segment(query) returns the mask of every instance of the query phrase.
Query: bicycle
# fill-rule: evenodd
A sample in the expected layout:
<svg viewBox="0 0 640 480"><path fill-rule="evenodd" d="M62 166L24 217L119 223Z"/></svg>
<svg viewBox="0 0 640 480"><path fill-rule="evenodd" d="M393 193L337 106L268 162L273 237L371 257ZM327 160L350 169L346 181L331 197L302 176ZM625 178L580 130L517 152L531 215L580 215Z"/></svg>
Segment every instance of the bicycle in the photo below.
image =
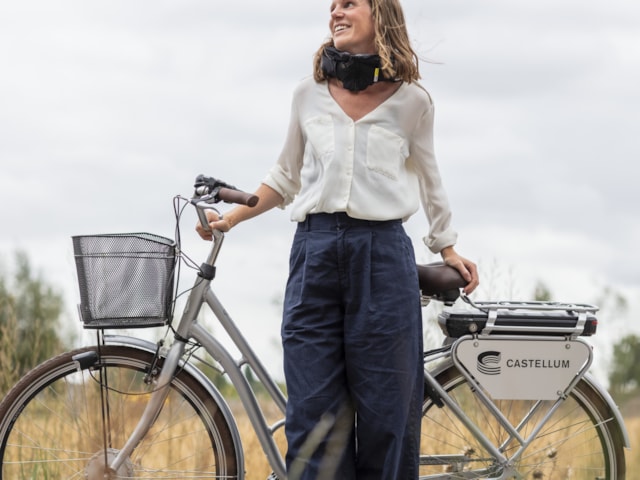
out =
<svg viewBox="0 0 640 480"><path fill-rule="evenodd" d="M272 435L284 425L282 420L270 426L242 369L247 364L284 416L286 399L212 290L212 281L224 234L216 231L207 260L201 265L176 329L171 323L177 258L187 261L177 242L148 234L123 234L77 237L73 239L81 291L81 315L85 328L96 329L97 343L51 358L25 375L0 403L0 478L7 480L26 478L105 479L144 478L245 478L243 449L238 429L226 399L196 364L201 349L208 353L234 386L273 471L270 479L287 479L284 462ZM463 294L463 308L457 305L464 282L455 270L442 264L418 265L422 300L443 302L445 308L437 319L445 337L442 348L426 351L420 479L563 479L625 479L625 449L630 445L620 412L606 391L588 372L593 356L585 338L596 333L596 306L545 302L474 302ZM202 221L205 210L222 201L253 205L258 199L213 178L198 176L193 198L176 197L177 204L194 205ZM202 306L209 307L241 353L239 361L197 321ZM135 337L104 332L112 328L137 328L162 325L174 336L171 345L157 344ZM320 421L318 430L331 428L330 419ZM182 210L176 207L177 225Z"/></svg>

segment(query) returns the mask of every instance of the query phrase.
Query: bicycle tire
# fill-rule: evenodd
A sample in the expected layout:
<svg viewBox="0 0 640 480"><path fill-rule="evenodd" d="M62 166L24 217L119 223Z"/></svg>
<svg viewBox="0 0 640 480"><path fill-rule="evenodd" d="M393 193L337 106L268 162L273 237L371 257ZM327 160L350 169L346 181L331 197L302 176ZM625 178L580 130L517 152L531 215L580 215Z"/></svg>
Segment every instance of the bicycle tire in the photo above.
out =
<svg viewBox="0 0 640 480"><path fill-rule="evenodd" d="M625 480L624 439L609 406L588 382L581 380L523 453L520 458L515 460L511 474L497 465L496 461L447 407L439 408L427 394L423 405L420 479L489 479L516 478L536 480ZM504 428L495 421L486 408L476 397L467 381L453 365L436 375L436 380L495 445L503 445L508 436ZM523 400L495 400L496 404L504 416L516 425L535 402ZM512 455L520 445L514 441L503 449L507 456ZM538 412L520 433L525 437L530 430L527 426L535 423L542 416ZM539 411L543 411L552 402L546 402Z"/></svg>
<svg viewBox="0 0 640 480"><path fill-rule="evenodd" d="M143 382L153 359L152 353L125 346L101 346L98 366L80 369L71 357L87 352L98 351L97 347L89 347L62 354L45 362L28 373L9 393L0 405L0 478L7 480L39 478L55 479L104 478L103 469L105 456L112 457L123 444L136 424L152 390L159 387ZM237 478L239 468L231 429L216 402L201 383L185 370L180 370L173 378L166 401L152 428L115 476L105 478ZM97 380L99 374L108 381L104 416L100 394L105 391ZM107 420L109 428L103 428Z"/></svg>

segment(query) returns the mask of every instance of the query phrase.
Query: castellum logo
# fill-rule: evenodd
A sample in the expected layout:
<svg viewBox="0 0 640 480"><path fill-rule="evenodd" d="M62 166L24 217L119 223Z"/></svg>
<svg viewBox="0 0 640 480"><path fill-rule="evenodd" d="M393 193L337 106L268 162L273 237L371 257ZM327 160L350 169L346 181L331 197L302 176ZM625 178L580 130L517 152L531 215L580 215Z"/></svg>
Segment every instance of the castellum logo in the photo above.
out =
<svg viewBox="0 0 640 480"><path fill-rule="evenodd" d="M501 353L496 351L487 351L478 355L477 360L477 367L479 372L488 375L499 375L501 372L500 362L501 360Z"/></svg>

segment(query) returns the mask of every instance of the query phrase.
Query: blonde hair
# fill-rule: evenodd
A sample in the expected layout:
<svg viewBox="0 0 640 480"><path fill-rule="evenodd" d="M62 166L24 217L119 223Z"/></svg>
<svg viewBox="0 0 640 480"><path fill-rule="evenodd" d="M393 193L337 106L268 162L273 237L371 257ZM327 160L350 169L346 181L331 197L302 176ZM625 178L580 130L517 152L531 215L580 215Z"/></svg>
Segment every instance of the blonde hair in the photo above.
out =
<svg viewBox="0 0 640 480"><path fill-rule="evenodd" d="M419 60L410 43L403 12L399 0L368 0L371 7L374 22L375 42L377 53L380 57L382 72L386 78L397 79L409 83L420 79L419 66ZM321 67L321 60L325 47L334 46L333 39L329 38L317 51L314 56L314 79L319 82L327 79Z"/></svg>

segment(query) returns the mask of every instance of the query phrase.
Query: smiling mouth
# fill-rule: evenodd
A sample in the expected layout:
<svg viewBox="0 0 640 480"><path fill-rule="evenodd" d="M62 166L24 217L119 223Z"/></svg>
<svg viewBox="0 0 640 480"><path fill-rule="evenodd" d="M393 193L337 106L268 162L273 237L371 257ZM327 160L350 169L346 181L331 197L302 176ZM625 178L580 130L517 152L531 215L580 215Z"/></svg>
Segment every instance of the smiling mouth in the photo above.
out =
<svg viewBox="0 0 640 480"><path fill-rule="evenodd" d="M346 26L348 25L338 25L334 27L334 33L338 33L343 31L350 27Z"/></svg>

